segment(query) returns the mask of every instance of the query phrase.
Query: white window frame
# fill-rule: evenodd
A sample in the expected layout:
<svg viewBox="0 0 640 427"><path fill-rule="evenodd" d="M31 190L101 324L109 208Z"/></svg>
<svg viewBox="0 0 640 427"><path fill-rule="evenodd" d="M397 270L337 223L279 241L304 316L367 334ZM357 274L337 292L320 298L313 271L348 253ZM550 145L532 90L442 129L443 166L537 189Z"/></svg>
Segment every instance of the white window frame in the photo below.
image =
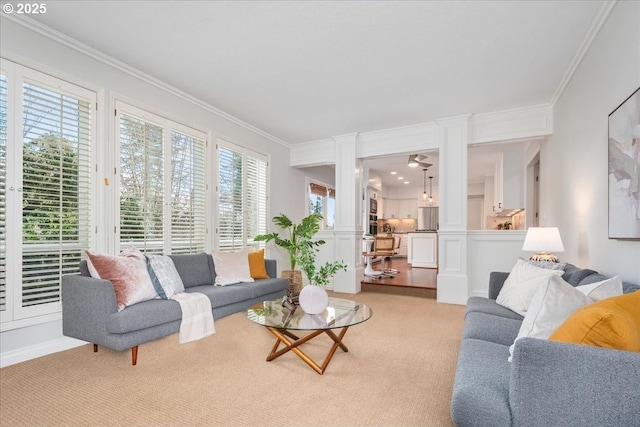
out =
<svg viewBox="0 0 640 427"><path fill-rule="evenodd" d="M113 197L115 209L115 240L114 245L116 253L121 252L120 223L120 162L121 136L120 132L121 114L125 114L157 125L163 129L163 165L164 169L163 184L164 200L163 216L164 232L161 247L147 248L154 252L168 254L172 253L171 230L171 173L171 134L173 130L194 138L204 141L204 206L211 206L211 197L209 188L210 176L210 151L207 133L169 119L133 105L127 102L116 99L114 103L115 107L114 136L115 134L114 155L115 168L116 172L114 182L115 191ZM204 229L203 250L207 250L209 246L209 229L210 217L209 209L204 209ZM144 249L139 247L140 251Z"/></svg>
<svg viewBox="0 0 640 427"><path fill-rule="evenodd" d="M261 154L236 144L220 137L216 137L216 167L215 180L216 196L215 225L216 223L214 248L221 251L220 240L220 209L221 205L220 200L220 151L220 147L233 151L242 155L245 165L247 156L263 162L266 164L265 179L265 202L264 230L260 231L259 234L266 233L268 228L267 222L270 220L269 197L270 191L270 159L268 155ZM245 228L245 224L243 224L243 231L240 245L233 245L239 247L264 248L266 243L260 242L248 241ZM245 167L243 174L243 206L246 206L246 186L247 176ZM246 217L243 212L243 222Z"/></svg>
<svg viewBox="0 0 640 427"><path fill-rule="evenodd" d="M311 214L310 208L311 184L315 184L326 188L335 192L335 186L328 184L318 180L312 179L307 177L305 180L305 214L307 215ZM333 230L335 226L330 226L327 221L328 215L327 209L328 205L329 196L328 194L324 196L323 205L323 211L322 213L323 219L321 223L321 229L326 231ZM334 198L334 204L335 202L335 196Z"/></svg>
<svg viewBox="0 0 640 427"><path fill-rule="evenodd" d="M23 85L26 80L44 88L88 102L91 113L91 122L89 137L90 166L95 164L95 151L97 136L97 118L96 109L98 93L81 86L32 69L2 58L0 67L7 78L7 162L14 162L14 167L8 168L6 185L20 191L22 180L23 110ZM7 194L6 219L6 242L10 242L11 250L6 252L6 309L0 312L1 331L38 324L60 318L62 297L60 288L60 299L56 302L22 307L22 258L23 254L22 233L22 208L19 203L8 202L16 195ZM95 200L91 199L89 213L89 229L93 230L95 226L94 212ZM92 166L90 182L90 193L95 194L95 180ZM86 237L91 241L93 232Z"/></svg>

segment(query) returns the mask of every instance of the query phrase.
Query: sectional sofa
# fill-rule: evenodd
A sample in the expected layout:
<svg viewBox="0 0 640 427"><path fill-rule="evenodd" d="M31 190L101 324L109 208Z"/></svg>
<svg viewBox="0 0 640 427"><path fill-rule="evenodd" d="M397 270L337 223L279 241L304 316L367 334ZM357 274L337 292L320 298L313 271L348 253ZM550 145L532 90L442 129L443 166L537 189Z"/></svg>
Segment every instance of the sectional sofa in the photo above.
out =
<svg viewBox="0 0 640 427"><path fill-rule="evenodd" d="M545 426L579 427L590 426L640 426L640 353L533 338L521 338L515 343L512 361L508 362L509 348L514 343L524 317L496 303L496 299L509 273L492 272L489 283L489 298L470 297L466 308L464 328L454 383L451 406L452 420L460 427L483 426ZM568 263L561 278L573 286L590 284L607 279L593 270L578 268ZM635 292L640 289L637 285L623 282L623 293Z"/></svg>
<svg viewBox="0 0 640 427"><path fill-rule="evenodd" d="M94 352L101 345L119 351L131 349L133 366L137 363L138 345L172 334L179 332L182 315L179 303L170 299L153 299L137 303L118 311L114 287L110 281L91 277L85 260L80 264L80 274L62 276L62 301L63 335L94 343ZM215 286L216 271L212 256L207 253L181 255L170 255L187 292L198 292L206 295L210 298L214 319L244 310L256 303L267 300L272 300L282 297L288 284L288 279L277 278L277 266L275 260L265 259L266 271L271 278L256 280L250 283L240 283L223 286Z"/></svg>

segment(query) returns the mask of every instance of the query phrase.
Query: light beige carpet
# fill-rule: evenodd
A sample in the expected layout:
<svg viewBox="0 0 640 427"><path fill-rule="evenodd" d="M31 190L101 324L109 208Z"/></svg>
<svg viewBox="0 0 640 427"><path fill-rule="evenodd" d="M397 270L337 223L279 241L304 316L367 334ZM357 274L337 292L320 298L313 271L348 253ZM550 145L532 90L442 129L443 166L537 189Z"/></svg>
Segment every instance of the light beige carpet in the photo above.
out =
<svg viewBox="0 0 640 427"><path fill-rule="evenodd" d="M288 353L271 362L264 361L275 340L268 331L248 320L244 312L215 320L216 334L198 342L179 345L177 334L139 346L138 366L130 366L130 352L117 352L101 347L97 353L88 345L0 369L0 424L4 426L106 425L293 426L450 426L449 405L463 321L464 307L437 303L433 299L362 291L359 295L332 294L366 303L373 309L373 317L367 322L350 328L344 339L348 352L338 349L323 376L318 375L294 354ZM332 341L324 335L304 345L305 351L321 361Z"/></svg>

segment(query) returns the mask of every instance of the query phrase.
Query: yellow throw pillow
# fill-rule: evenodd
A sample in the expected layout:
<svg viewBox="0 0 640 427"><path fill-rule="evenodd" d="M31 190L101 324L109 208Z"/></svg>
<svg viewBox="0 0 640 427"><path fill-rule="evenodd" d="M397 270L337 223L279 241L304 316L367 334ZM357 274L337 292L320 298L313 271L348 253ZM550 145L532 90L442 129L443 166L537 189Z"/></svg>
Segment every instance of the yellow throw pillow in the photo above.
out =
<svg viewBox="0 0 640 427"><path fill-rule="evenodd" d="M257 251L249 252L248 256L248 260L250 269L250 274L253 279L267 279L271 277L267 273L264 258L264 248Z"/></svg>
<svg viewBox="0 0 640 427"><path fill-rule="evenodd" d="M586 306L578 310L573 314L559 327L551 335L548 340L570 343L589 345L629 351L640 352L640 290L630 293L606 299Z"/></svg>

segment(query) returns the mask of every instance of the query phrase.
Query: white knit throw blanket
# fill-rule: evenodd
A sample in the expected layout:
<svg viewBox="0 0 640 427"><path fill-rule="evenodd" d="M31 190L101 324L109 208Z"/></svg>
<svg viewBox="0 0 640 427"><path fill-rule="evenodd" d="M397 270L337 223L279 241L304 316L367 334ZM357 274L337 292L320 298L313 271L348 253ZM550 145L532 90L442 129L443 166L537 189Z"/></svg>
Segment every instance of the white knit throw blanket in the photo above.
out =
<svg viewBox="0 0 640 427"><path fill-rule="evenodd" d="M182 312L182 320L180 328L179 343L185 343L202 339L215 333L214 319L213 319L211 303L208 297L201 293L194 292L192 293L181 292L173 295L171 298L180 304Z"/></svg>

